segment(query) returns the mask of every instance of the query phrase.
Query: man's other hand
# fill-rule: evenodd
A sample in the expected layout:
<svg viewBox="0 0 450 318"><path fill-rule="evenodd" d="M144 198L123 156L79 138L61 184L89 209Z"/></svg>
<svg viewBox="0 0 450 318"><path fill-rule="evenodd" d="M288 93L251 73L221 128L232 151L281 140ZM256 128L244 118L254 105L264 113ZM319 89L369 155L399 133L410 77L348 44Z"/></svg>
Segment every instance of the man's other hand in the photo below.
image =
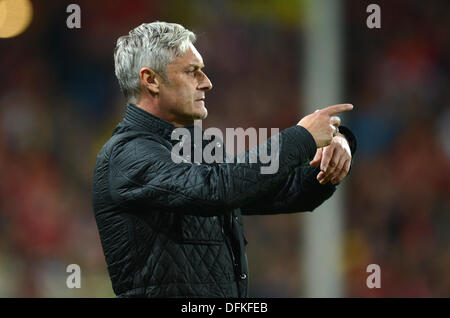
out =
<svg viewBox="0 0 450 318"><path fill-rule="evenodd" d="M315 112L304 117L299 121L297 125L302 126L310 132L314 139L316 143L317 148L325 147L331 144L332 138L336 131L340 123L339 119L336 115L343 112L351 111L353 108L353 104L338 104L321 109L315 111Z"/></svg>
<svg viewBox="0 0 450 318"><path fill-rule="evenodd" d="M322 148L317 149L316 155L310 163L311 166L316 166L320 165L321 170L317 176L317 179L320 184L325 184L330 181L332 184L336 184L340 182L345 178L349 171L352 157L348 142L342 134L339 134L333 137L330 145Z"/></svg>

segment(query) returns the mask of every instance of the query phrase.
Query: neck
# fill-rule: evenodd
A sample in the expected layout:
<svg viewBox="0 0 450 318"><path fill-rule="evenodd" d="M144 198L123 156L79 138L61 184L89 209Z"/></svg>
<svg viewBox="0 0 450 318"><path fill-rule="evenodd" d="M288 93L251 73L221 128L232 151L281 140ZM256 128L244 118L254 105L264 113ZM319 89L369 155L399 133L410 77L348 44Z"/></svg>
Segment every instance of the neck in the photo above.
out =
<svg viewBox="0 0 450 318"><path fill-rule="evenodd" d="M185 121L181 121L178 119L173 115L161 109L158 104L154 103L149 103L142 100L135 104L135 105L140 108L149 113L170 123L176 127L180 127L193 125L194 123L192 120L191 122Z"/></svg>

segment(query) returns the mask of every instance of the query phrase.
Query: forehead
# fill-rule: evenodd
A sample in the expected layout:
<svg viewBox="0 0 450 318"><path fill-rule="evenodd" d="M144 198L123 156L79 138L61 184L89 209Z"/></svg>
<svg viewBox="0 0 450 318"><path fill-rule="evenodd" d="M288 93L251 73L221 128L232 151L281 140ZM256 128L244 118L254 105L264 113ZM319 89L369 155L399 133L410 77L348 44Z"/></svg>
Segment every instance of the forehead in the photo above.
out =
<svg viewBox="0 0 450 318"><path fill-rule="evenodd" d="M186 66L192 64L196 65L203 66L203 60L201 55L195 47L194 47L191 43L185 53L179 56L171 63L175 66Z"/></svg>

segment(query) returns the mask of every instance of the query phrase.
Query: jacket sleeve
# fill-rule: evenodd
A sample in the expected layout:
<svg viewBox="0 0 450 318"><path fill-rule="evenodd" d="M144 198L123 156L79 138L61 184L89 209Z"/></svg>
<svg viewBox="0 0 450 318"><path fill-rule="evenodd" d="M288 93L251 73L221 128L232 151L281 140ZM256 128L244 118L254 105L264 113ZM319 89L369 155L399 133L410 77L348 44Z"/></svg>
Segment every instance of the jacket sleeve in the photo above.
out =
<svg viewBox="0 0 450 318"><path fill-rule="evenodd" d="M312 167L308 166L297 167L287 178L285 182L278 190L273 192L267 196L262 200L255 201L245 206L241 209L243 215L256 215L271 214L290 213L312 211L320 205L326 200L331 197L336 190L336 186L329 182L325 185L321 185L316 178L320 171L320 167ZM357 147L357 142L356 138L350 129L344 126L340 126L340 131L346 138L349 144L352 155L352 163Z"/></svg>
<svg viewBox="0 0 450 318"><path fill-rule="evenodd" d="M179 210L184 213L208 216L222 214L256 200L260 199L269 192L278 189L295 168L311 160L315 154L316 148L315 142L311 134L304 128L300 126L294 126L282 131L277 135L279 142L279 168L277 172L272 174L261 174L262 164L258 163L224 163L204 164L184 162L176 163L172 160L171 151L160 143L150 138L137 138L129 141L125 140L120 141L112 148L109 159L109 183L110 195L115 204L126 205L132 205L137 204L169 210ZM271 137L264 145L271 152Z"/></svg>
<svg viewBox="0 0 450 318"><path fill-rule="evenodd" d="M260 215L271 214L290 213L312 211L320 205L326 200L332 196L336 189L336 185L329 183L322 185L317 181L316 177L320 170L320 167L313 167L304 166L296 168L294 172L290 174L278 190L267 196L263 200L255 201L245 206L241 209L243 215Z"/></svg>

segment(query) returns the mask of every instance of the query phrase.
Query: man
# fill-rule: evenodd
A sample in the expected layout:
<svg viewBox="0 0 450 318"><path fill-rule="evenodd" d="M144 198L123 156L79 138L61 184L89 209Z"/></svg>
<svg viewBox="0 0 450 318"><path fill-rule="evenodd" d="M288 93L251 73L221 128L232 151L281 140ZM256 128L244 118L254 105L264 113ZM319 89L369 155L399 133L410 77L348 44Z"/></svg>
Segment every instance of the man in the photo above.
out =
<svg viewBox="0 0 450 318"><path fill-rule="evenodd" d="M333 194L337 185L348 173L356 142L351 132L344 127L340 127L345 136L337 132L340 121L335 114L352 109L352 105L345 104L328 107L303 118L298 124L279 133L278 140L279 170L272 174L261 174L261 163L199 163L184 161L175 164L170 154L177 140L172 140L171 135L176 127L187 127L192 130L194 120L206 118L205 92L212 88L211 82L202 70L204 66L201 55L194 46L195 35L180 25L161 22L155 22L137 27L126 36L119 37L115 51L115 71L121 88L129 103L124 117L98 155L94 173L93 190L93 206L107 265L114 291L118 297L247 297L248 271L241 215L287 213L313 210Z"/></svg>

